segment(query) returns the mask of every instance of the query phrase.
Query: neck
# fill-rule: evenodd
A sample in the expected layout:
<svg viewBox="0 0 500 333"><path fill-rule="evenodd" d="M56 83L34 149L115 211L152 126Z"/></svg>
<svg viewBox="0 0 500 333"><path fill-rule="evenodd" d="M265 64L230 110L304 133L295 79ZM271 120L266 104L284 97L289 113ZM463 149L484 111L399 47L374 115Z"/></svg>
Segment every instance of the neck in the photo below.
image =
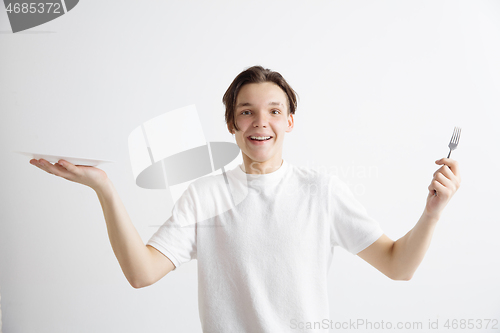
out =
<svg viewBox="0 0 500 333"><path fill-rule="evenodd" d="M274 159L263 162L259 162L251 160L251 159L244 155L243 158L244 163L243 164L243 171L248 174L266 174L271 173L279 169L283 163L283 160L280 156L279 159Z"/></svg>

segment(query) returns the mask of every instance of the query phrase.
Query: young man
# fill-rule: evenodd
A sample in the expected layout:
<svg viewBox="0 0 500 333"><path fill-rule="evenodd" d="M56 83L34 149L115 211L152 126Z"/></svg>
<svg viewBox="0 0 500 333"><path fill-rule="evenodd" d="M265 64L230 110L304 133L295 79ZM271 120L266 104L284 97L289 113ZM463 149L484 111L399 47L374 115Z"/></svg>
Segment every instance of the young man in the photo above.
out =
<svg viewBox="0 0 500 333"><path fill-rule="evenodd" d="M413 229L397 241L390 240L354 197L346 185L335 176L319 173L310 169L291 165L281 158L285 135L293 130L296 102L295 93L280 74L255 65L239 74L224 95L227 128L234 135L243 157L243 164L222 175L204 177L193 182L175 204L170 218L151 238L146 245L142 242L112 184L103 171L92 167L76 166L62 160L57 164L34 160L30 161L47 172L93 187L102 205L112 247L125 275L134 288L151 285L184 263L196 258L198 263L200 320L204 332L289 332L294 322L314 322L329 318L327 276L335 246L340 246L362 258L391 279L409 280L424 257L440 214L460 185L458 163L450 159L435 161L443 166L434 173L424 211Z"/></svg>

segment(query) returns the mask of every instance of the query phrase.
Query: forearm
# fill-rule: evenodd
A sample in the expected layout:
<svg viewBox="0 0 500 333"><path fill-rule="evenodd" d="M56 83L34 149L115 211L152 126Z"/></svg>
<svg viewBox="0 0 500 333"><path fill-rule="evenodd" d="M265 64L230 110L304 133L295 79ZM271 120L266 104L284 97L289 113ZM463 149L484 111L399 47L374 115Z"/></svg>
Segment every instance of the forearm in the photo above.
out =
<svg viewBox="0 0 500 333"><path fill-rule="evenodd" d="M429 184L426 206L422 215L417 223L406 235L394 242L384 234L372 244L357 254L362 258L387 276L395 280L410 280L422 261L428 249L436 226L440 216L445 206L460 186L460 176L457 162L447 158L436 161L436 164L446 164L434 173L433 181Z"/></svg>
<svg viewBox="0 0 500 333"><path fill-rule="evenodd" d="M422 261L429 247L436 226L438 221L438 217L429 216L424 212L415 226L407 234L396 241L393 246L392 251L392 264L395 279L409 280L413 275Z"/></svg>
<svg viewBox="0 0 500 333"><path fill-rule="evenodd" d="M101 204L106 222L109 239L113 250L122 270L130 284L133 286L141 285L143 281L147 281L148 277L148 270L150 258L150 253L133 224L112 182L108 180L103 186L95 190Z"/></svg>

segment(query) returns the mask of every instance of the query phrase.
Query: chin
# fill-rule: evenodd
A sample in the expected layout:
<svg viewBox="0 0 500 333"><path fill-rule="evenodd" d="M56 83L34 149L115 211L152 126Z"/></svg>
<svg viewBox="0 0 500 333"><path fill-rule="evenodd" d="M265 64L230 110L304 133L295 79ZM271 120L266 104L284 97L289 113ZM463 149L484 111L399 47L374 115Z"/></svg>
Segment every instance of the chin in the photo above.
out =
<svg viewBox="0 0 500 333"><path fill-rule="evenodd" d="M244 152L243 152L247 157L248 158L254 162L258 162L260 163L265 162L271 159L272 156L271 156L267 154L263 155L264 154L248 154Z"/></svg>

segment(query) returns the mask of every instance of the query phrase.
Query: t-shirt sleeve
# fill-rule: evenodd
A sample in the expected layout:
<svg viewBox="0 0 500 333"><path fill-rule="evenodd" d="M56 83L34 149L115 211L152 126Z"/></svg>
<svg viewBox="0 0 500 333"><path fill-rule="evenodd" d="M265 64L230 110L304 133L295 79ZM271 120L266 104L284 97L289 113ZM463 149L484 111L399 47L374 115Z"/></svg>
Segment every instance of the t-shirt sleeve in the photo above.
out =
<svg viewBox="0 0 500 333"><path fill-rule="evenodd" d="M328 194L329 192L331 231L331 238L332 246L340 246L353 254L356 254L363 250L374 242L383 235L383 231L376 220L375 220L368 215L365 209L361 204L354 196L347 184L335 176L331 176L329 183Z"/></svg>
<svg viewBox="0 0 500 333"><path fill-rule="evenodd" d="M173 206L171 217L162 225L150 239L147 244L155 248L169 258L175 266L174 270L181 265L188 262L196 257L196 232L194 196L194 188L190 185Z"/></svg>

